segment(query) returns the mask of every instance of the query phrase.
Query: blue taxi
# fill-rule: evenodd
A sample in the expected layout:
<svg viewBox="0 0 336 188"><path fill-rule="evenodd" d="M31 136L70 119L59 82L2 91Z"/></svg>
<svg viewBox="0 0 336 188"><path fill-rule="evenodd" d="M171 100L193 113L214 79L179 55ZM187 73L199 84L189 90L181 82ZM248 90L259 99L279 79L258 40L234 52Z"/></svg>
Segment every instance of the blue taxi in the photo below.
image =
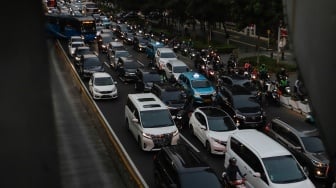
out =
<svg viewBox="0 0 336 188"><path fill-rule="evenodd" d="M185 72L180 74L178 78L178 83L183 87L186 92L188 96L192 96L194 98L194 102L201 104L202 103L212 103L212 100L216 93L216 91L212 83L203 75L199 73L192 71L190 72Z"/></svg>
<svg viewBox="0 0 336 188"><path fill-rule="evenodd" d="M154 59L155 53L158 47L159 48L166 46L162 43L157 41L152 41L148 43L146 48L145 51L146 54L148 58L153 59Z"/></svg>

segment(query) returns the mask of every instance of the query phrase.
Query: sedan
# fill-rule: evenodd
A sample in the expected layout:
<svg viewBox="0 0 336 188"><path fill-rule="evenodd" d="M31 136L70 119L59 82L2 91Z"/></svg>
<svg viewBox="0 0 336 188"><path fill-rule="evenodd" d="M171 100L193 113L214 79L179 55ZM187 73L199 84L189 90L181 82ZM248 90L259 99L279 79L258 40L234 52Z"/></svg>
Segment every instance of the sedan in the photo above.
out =
<svg viewBox="0 0 336 188"><path fill-rule="evenodd" d="M203 145L210 154L224 155L226 151L226 143L229 135L239 130L238 129L230 115L221 109L217 107L211 106L206 106L204 107L199 107L195 109L191 116L189 121L189 125L192 131L192 134L196 136L202 143Z"/></svg>

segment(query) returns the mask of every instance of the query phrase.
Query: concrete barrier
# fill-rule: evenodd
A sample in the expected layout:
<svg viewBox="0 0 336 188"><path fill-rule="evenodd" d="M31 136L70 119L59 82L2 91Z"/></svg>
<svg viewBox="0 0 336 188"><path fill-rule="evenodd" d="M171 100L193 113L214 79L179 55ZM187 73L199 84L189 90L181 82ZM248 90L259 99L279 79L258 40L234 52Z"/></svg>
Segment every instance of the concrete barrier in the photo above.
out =
<svg viewBox="0 0 336 188"><path fill-rule="evenodd" d="M92 98L92 97L82 81L70 59L68 57L62 46L57 39L56 47L57 53L63 60L62 62L66 71L68 72L74 85L80 95L82 101L87 111L92 114L92 118L98 122L97 126L101 126L105 132L106 135L109 142L109 151L113 151L111 158L118 168L118 170L123 178L128 187L140 188L147 188L148 186L134 164L124 148L122 144L119 140L101 111Z"/></svg>

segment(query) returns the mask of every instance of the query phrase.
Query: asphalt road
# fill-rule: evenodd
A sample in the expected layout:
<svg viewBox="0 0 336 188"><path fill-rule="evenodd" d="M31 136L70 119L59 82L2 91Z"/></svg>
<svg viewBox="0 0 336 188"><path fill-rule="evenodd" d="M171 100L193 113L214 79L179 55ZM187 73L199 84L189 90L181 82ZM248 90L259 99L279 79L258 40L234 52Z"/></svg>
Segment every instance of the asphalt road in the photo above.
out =
<svg viewBox="0 0 336 188"><path fill-rule="evenodd" d="M125 83L121 80L119 80L115 72L108 67L110 66L106 63L106 72L109 72L118 83L117 85L119 94L119 98L115 100L96 101L97 104L121 142L141 174L149 186L150 187L154 187L153 171L153 163L152 161L154 152L144 152L139 149L135 140L125 127L124 108L126 102L127 94L131 93L135 93L134 83ZM191 135L190 130L184 130L181 132L182 138L182 142L187 142L199 151L207 160L217 173L219 176L223 170L224 157L211 155L207 153L199 141ZM297 124L305 124L310 127L312 125L305 123L303 116L284 107L265 106L268 120L272 119L274 117L279 117L288 122L294 122ZM136 52L130 46L126 46L132 55L145 65L149 64L149 59L144 54ZM100 60L107 63L107 58L105 54L99 54ZM187 63L191 67L193 67L193 63L185 57L180 58ZM97 51L97 47L93 43L92 49ZM316 183L316 187L323 187L317 183ZM224 55L223 60L228 57ZM87 87L87 80L84 81Z"/></svg>

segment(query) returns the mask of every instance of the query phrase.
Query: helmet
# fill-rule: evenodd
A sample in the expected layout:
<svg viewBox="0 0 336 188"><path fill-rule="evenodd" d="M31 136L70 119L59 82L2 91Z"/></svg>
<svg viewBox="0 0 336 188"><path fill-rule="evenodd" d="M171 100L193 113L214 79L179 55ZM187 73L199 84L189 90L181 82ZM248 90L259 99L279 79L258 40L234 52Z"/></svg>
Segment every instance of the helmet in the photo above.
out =
<svg viewBox="0 0 336 188"><path fill-rule="evenodd" d="M237 161L235 157L232 157L229 159L229 163L232 164L236 164Z"/></svg>

